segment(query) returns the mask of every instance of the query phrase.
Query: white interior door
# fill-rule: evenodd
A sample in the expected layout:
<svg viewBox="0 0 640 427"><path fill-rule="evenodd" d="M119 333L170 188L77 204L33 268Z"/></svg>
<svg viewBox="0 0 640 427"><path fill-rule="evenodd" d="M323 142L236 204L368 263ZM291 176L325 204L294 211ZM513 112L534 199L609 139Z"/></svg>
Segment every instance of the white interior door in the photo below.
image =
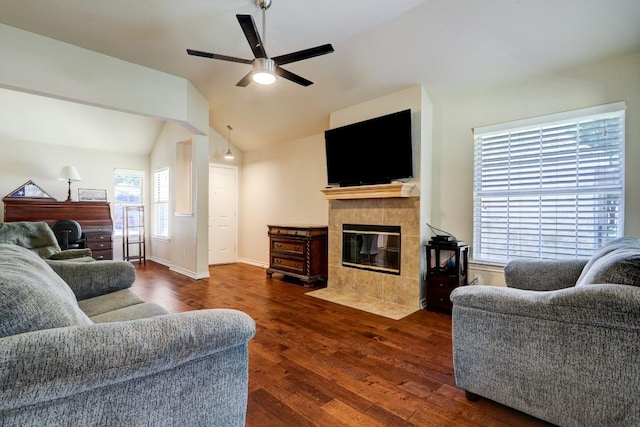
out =
<svg viewBox="0 0 640 427"><path fill-rule="evenodd" d="M236 262L237 220L237 168L233 166L210 165L209 174L209 264L223 264Z"/></svg>

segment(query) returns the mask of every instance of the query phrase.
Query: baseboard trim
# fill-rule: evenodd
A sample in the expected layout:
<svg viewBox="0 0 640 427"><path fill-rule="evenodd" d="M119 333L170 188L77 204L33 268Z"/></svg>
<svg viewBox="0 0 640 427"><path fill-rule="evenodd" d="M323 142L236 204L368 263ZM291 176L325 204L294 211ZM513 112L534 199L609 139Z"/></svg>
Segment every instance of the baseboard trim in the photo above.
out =
<svg viewBox="0 0 640 427"><path fill-rule="evenodd" d="M156 263L163 265L167 267L171 267L171 263L167 261L166 260L151 256L152 257L148 257L147 259Z"/></svg>
<svg viewBox="0 0 640 427"><path fill-rule="evenodd" d="M268 264L266 264L263 262L258 261L244 258L239 258L238 257L237 262L251 265L263 268L268 268Z"/></svg>
<svg viewBox="0 0 640 427"><path fill-rule="evenodd" d="M210 276L208 272L206 273L199 274L195 272L178 267L174 265L170 265L169 267L170 271L172 271L186 276L196 280L203 279L211 277Z"/></svg>

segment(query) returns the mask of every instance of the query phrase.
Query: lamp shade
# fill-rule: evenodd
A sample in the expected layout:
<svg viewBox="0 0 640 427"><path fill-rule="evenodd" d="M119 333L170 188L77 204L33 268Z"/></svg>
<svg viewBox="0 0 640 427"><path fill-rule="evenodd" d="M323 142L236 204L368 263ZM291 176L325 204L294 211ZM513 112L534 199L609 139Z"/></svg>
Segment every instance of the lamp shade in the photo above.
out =
<svg viewBox="0 0 640 427"><path fill-rule="evenodd" d="M74 166L70 166L68 165L63 167L58 176L58 180L71 181L81 181L81 178L77 170Z"/></svg>

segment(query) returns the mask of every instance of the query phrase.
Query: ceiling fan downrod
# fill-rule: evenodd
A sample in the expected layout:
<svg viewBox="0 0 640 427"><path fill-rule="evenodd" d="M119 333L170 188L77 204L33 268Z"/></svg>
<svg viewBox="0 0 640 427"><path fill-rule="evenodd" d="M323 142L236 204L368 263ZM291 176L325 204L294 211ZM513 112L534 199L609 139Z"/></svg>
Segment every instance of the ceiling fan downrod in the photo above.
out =
<svg viewBox="0 0 640 427"><path fill-rule="evenodd" d="M266 10L271 6L272 0L255 0L256 5L262 10L262 41L264 49L266 49L267 40L266 25Z"/></svg>

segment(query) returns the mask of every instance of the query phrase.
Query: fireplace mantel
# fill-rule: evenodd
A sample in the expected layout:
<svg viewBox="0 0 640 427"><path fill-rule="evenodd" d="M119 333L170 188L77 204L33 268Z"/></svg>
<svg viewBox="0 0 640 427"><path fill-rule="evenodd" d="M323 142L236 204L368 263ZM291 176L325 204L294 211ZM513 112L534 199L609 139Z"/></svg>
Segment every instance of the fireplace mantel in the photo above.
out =
<svg viewBox="0 0 640 427"><path fill-rule="evenodd" d="M385 198L412 197L418 197L419 193L415 183L392 183L390 184L369 185L361 186L334 187L321 190L325 195L326 199L330 200L345 199L362 199Z"/></svg>

